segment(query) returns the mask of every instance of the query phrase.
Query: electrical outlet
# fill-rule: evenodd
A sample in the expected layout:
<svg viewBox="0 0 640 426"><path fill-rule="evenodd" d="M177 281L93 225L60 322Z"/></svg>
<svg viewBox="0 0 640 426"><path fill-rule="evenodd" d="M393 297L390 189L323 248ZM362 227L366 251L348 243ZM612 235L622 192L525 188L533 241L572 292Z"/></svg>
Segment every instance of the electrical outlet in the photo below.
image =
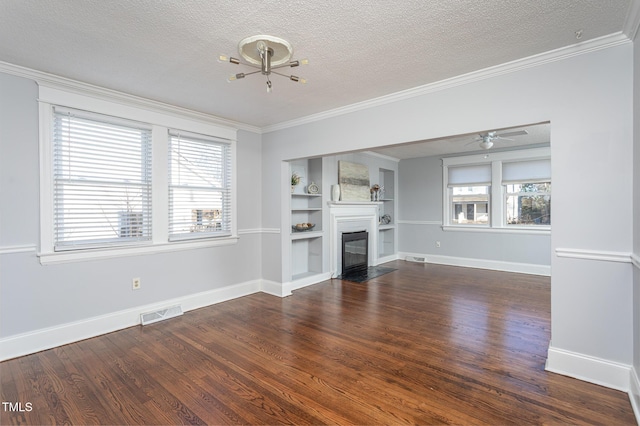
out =
<svg viewBox="0 0 640 426"><path fill-rule="evenodd" d="M141 279L139 278L133 278L132 281L132 288L133 290L137 290L141 288Z"/></svg>
<svg viewBox="0 0 640 426"><path fill-rule="evenodd" d="M440 241L436 241L436 247L439 248L441 247L441 245Z"/></svg>

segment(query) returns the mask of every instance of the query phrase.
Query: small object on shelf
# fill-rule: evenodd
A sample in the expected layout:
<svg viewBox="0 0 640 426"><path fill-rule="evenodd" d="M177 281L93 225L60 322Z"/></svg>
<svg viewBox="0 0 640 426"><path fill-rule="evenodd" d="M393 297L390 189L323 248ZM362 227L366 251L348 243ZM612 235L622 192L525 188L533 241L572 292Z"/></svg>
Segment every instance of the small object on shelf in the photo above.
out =
<svg viewBox="0 0 640 426"><path fill-rule="evenodd" d="M310 194L318 194L319 192L319 187L312 181L307 187L307 192Z"/></svg>
<svg viewBox="0 0 640 426"><path fill-rule="evenodd" d="M293 230L297 232L303 232L312 230L315 226L315 224L309 223L300 223L293 226L292 227Z"/></svg>
<svg viewBox="0 0 640 426"><path fill-rule="evenodd" d="M332 194L331 192L332 201L336 202L339 201L340 201L341 191L340 186L339 184L335 184L331 186Z"/></svg>
<svg viewBox="0 0 640 426"><path fill-rule="evenodd" d="M380 222L381 224L386 225L390 223L391 223L391 216L388 214L386 214L381 217Z"/></svg>

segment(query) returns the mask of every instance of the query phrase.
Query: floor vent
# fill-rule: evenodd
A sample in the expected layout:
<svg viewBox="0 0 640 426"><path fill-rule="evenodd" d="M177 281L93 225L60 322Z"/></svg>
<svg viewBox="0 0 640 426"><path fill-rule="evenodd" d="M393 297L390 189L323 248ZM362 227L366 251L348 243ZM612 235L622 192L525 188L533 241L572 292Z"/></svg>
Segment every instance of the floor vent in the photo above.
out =
<svg viewBox="0 0 640 426"><path fill-rule="evenodd" d="M146 325L178 316L182 315L183 313L181 305L177 305L168 308L162 309L155 311L141 314L141 321L142 325Z"/></svg>
<svg viewBox="0 0 640 426"><path fill-rule="evenodd" d="M407 256L405 259L406 261L422 263L426 263L426 258L424 257L411 256Z"/></svg>

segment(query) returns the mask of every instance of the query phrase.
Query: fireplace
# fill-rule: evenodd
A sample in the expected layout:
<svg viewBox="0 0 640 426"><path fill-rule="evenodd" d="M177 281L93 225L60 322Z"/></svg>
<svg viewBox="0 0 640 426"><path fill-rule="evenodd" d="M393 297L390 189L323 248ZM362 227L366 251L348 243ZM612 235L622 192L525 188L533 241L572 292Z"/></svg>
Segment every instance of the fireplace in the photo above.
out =
<svg viewBox="0 0 640 426"><path fill-rule="evenodd" d="M342 233L342 276L366 273L368 266L368 260L369 256L368 251L368 231L359 231L357 232L346 232Z"/></svg>

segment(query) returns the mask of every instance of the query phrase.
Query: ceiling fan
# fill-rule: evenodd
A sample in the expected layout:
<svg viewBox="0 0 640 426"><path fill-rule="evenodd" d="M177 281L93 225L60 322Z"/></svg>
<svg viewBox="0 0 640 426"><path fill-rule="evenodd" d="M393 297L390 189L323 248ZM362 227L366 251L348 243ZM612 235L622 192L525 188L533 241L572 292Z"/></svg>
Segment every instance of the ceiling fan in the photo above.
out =
<svg viewBox="0 0 640 426"><path fill-rule="evenodd" d="M512 141L514 140L507 137L525 135L529 133L525 130L519 130L517 131L506 132L498 134L498 131L493 131L478 135L478 137L471 143L475 143L479 141L479 147L486 150L492 148L495 141L500 140Z"/></svg>

